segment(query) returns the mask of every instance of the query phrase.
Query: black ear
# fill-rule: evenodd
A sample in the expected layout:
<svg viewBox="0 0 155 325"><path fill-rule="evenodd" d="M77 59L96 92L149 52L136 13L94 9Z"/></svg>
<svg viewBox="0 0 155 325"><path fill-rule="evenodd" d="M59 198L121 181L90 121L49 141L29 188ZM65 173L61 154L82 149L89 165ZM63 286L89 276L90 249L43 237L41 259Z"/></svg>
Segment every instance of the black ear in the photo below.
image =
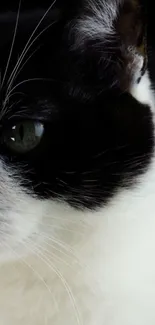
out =
<svg viewBox="0 0 155 325"><path fill-rule="evenodd" d="M146 70L148 61L148 55L147 46L148 48L147 39L147 8L145 0L124 0L120 2L118 10L118 15L114 23L114 27L117 36L119 40L119 49L117 52L116 56L122 63L117 70L117 76L121 90L128 91L132 82L139 82Z"/></svg>
<svg viewBox="0 0 155 325"><path fill-rule="evenodd" d="M123 5L120 6L119 15L118 19L116 23L116 29L120 36L122 40L122 41L126 47L132 47L136 48L137 52L145 56L146 54L146 14L145 10L144 1L138 0L125 0L123 4Z"/></svg>
<svg viewBox="0 0 155 325"><path fill-rule="evenodd" d="M116 30L120 38L121 42L121 57L123 62L124 68L122 72L122 77L120 73L121 86L125 85L126 90L134 72L138 66L135 57L143 57L143 66L141 67L140 76L144 74L147 66L147 27L146 6L143 0L125 0L120 7L119 11L119 15L115 25Z"/></svg>
<svg viewBox="0 0 155 325"><path fill-rule="evenodd" d="M70 73L73 83L75 79L76 95L79 89L83 84L83 92L87 93L86 97L91 97L105 90L117 87L123 92L129 90L134 78L137 82L146 69L147 63L146 26L145 7L142 2L143 0L84 0L82 5L68 25L69 55L69 69L66 64L65 69ZM142 61L142 67L140 63Z"/></svg>

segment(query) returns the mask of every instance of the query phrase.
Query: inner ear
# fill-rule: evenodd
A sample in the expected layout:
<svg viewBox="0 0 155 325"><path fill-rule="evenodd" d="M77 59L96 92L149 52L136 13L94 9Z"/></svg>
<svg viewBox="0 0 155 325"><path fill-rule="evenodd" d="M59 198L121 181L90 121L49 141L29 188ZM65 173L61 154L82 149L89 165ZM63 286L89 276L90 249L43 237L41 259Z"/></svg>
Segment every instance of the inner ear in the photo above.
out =
<svg viewBox="0 0 155 325"><path fill-rule="evenodd" d="M147 66L147 46L146 29L147 31L145 9L141 2L144 0L124 0L119 9L119 12L117 20L115 23L115 28L119 36L120 42L120 55L122 62L122 66L118 72L118 77L120 81L120 87L123 91L125 90L129 90L132 83L138 83L141 78L144 74L146 70Z"/></svg>
<svg viewBox="0 0 155 325"><path fill-rule="evenodd" d="M146 24L145 9L140 0L125 0L119 11L119 18L116 25L116 28L120 36L122 41L126 48L131 47L136 48L137 52L141 55L146 56Z"/></svg>

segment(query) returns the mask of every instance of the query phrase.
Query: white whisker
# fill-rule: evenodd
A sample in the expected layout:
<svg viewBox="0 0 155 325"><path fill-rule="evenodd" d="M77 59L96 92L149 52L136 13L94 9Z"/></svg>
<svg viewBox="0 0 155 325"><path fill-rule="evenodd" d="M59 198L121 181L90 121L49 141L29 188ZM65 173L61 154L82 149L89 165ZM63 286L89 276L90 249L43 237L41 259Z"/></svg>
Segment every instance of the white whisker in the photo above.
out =
<svg viewBox="0 0 155 325"><path fill-rule="evenodd" d="M33 242L28 239L28 240L25 241L25 243L31 242L30 243L30 244L34 243L33 244L36 248L40 248L43 252L45 252L50 256L56 260L60 262L61 262L67 266L67 267L72 268L72 266L63 259L62 258L58 256L54 253L50 251L46 248L42 247L41 245L36 242ZM52 247L52 244L51 247L53 248L55 247Z"/></svg>
<svg viewBox="0 0 155 325"><path fill-rule="evenodd" d="M40 48L40 46L38 46L29 56L25 61L19 70L19 72L18 70L14 78L14 75L13 77L13 81L12 84L14 81L16 77L17 79L17 77L23 69L24 67L28 62L35 54Z"/></svg>
<svg viewBox="0 0 155 325"><path fill-rule="evenodd" d="M71 229L71 228L63 226L64 225L59 225L52 223L50 224L46 223L46 227L47 225L48 227L53 229L54 230L56 229L66 231L64 232L69 232L74 234L85 235L85 234L84 230L79 229L81 230L80 231ZM39 224L43 226L44 226L44 223L43 223L39 221L38 220L38 224Z"/></svg>
<svg viewBox="0 0 155 325"><path fill-rule="evenodd" d="M61 281L61 282L65 289L67 293L74 311L75 311L75 315L77 322L78 325L82 325L83 324L75 298L71 289L67 281L64 277L60 271L51 261L48 257L45 257L41 250L35 247L34 248L34 243L29 239L30 246L29 247L28 242L24 243L23 241L19 244L22 245L29 251L34 255L38 257L38 259L42 261L52 272L54 272ZM37 271L22 258L17 252L6 243L4 241L4 245L10 249L17 257L35 273L46 287L51 294L53 294L52 293L44 280ZM11 235L5 234L6 237L12 237Z"/></svg>
<svg viewBox="0 0 155 325"><path fill-rule="evenodd" d="M8 59L6 66L6 67L3 78L1 84L0 88L2 89L3 86L6 78L6 75L8 71L8 69L10 62L13 50L16 37L17 31L19 20L20 11L21 5L21 0L19 0L19 5L17 15L16 21L15 28L13 36L13 38L10 51Z"/></svg>
<svg viewBox="0 0 155 325"><path fill-rule="evenodd" d="M33 254L35 254L43 263L47 265L49 269L53 271L58 277L63 285L68 295L74 311L75 311L75 314L77 322L78 325L82 325L83 323L81 319L81 316L78 308L77 305L75 298L71 289L67 281L62 274L58 268L52 263L51 263L50 259L44 256L42 252L38 249L34 249L33 247L33 250L29 248Z"/></svg>
<svg viewBox="0 0 155 325"><path fill-rule="evenodd" d="M24 80L20 82L12 88L10 92L8 93L6 98L6 102L8 102L11 94L12 94L13 91L21 85L28 82L35 81L51 81L49 79L43 78L29 78L31 79Z"/></svg>
<svg viewBox="0 0 155 325"><path fill-rule="evenodd" d="M21 98L20 100L16 101L13 102L10 106L6 107L7 106L3 107L2 108L0 115L0 119L2 119L2 118L7 112L8 114L10 110L11 112L11 110L14 106L19 104L21 102Z"/></svg>
<svg viewBox="0 0 155 325"><path fill-rule="evenodd" d="M33 272L37 277L43 284L46 288L50 294L54 303L57 313L59 310L58 303L57 303L55 298L50 288L47 284L44 279L40 274L39 272L38 274L38 270L37 272L32 265L31 265L22 257L11 247L7 243L3 242L3 245L7 247L13 254L17 256L17 257L22 263L22 264L26 265L29 269L33 271Z"/></svg>
<svg viewBox="0 0 155 325"><path fill-rule="evenodd" d="M12 77L7 89L7 94L9 90L19 74L21 72L22 68L18 71L19 68L24 59L24 58L29 50L37 39L42 35L40 34L42 34L54 24L56 22L54 22L52 23L45 28L44 27L43 31L40 32L28 47L24 53L23 56L20 61L18 60L19 61L15 71ZM23 65L24 67L25 65L29 60L32 56L34 53L35 55L36 50L32 53L33 54L29 56L28 60L26 60L26 61Z"/></svg>
<svg viewBox="0 0 155 325"><path fill-rule="evenodd" d="M30 43L33 37L40 26L42 22L48 14L49 12L52 8L56 2L56 0L54 0L38 23L34 30L29 38L29 39L26 44L17 62L8 80L8 89L10 89L10 81L12 85L12 79L14 79L14 75L18 69L18 68L23 60L23 59L25 56L25 51L27 54L27 47L29 51L29 49L32 45L37 38L38 40L38 38L46 29L50 27L53 23L51 24L42 31L39 35L39 36L36 37L35 40L34 39L30 45Z"/></svg>

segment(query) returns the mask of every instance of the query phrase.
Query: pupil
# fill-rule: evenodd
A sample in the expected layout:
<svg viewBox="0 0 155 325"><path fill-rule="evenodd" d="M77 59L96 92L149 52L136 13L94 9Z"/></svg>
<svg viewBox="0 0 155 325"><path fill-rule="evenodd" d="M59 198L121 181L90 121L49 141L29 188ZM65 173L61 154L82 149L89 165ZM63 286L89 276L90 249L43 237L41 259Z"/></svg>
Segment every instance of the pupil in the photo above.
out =
<svg viewBox="0 0 155 325"><path fill-rule="evenodd" d="M20 137L23 142L24 134L24 129L23 125L20 125L19 132Z"/></svg>

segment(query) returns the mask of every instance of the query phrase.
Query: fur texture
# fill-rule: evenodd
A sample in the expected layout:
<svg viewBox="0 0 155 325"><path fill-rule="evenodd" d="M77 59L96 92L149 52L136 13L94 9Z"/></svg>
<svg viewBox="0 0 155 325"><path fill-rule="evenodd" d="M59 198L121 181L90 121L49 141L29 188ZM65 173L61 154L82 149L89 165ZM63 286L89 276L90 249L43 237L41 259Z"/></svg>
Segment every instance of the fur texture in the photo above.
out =
<svg viewBox="0 0 155 325"><path fill-rule="evenodd" d="M153 75L150 71L150 56L148 69L144 69L145 65L145 54L140 51L132 32L129 41L118 28L124 1L88 1L69 2L57 1L48 8L48 4L29 5L22 3L18 10L13 3L1 4L0 15L0 58L2 74L1 83L1 119L0 123L1 141L0 182L0 324L9 325L136 325L155 325L155 263L154 259L155 247L155 158L154 143L155 103L153 87ZM5 139L10 129L26 120L43 122L45 131L44 136L37 148L24 154L11 149ZM128 10L132 13L134 1L127 1L129 5ZM112 49L112 55L109 48L108 41ZM107 56L111 57L107 64ZM116 65L120 58L121 64Z"/></svg>

